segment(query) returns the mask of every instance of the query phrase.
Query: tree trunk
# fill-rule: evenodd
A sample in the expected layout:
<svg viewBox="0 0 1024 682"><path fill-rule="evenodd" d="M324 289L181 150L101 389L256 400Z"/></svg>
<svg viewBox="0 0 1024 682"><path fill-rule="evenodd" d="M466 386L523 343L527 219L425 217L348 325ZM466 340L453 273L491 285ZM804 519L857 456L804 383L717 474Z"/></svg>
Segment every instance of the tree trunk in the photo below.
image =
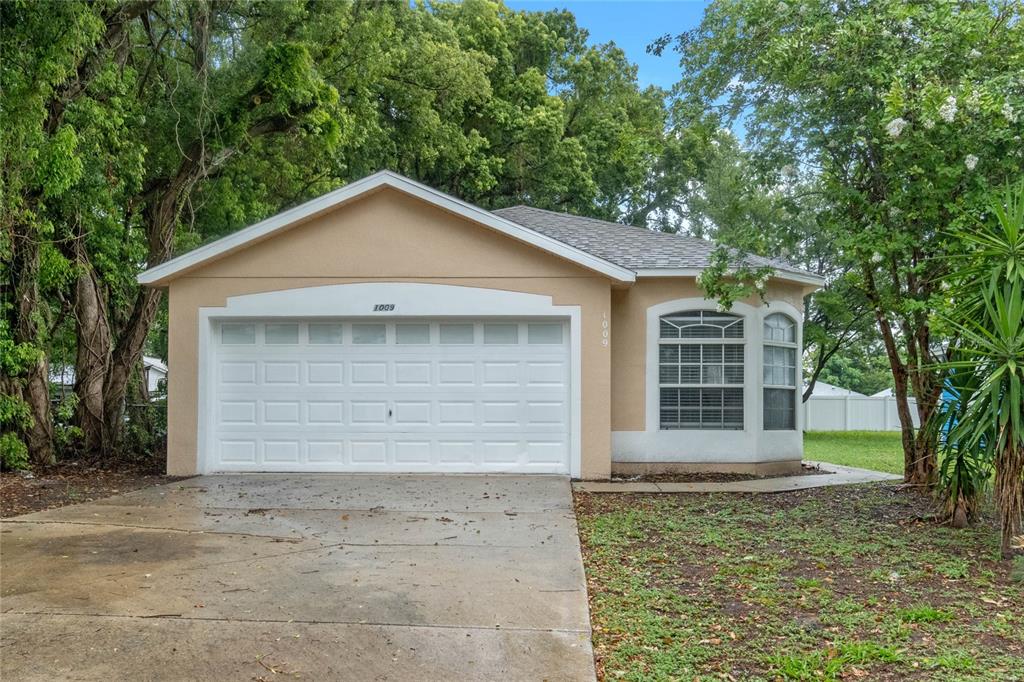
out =
<svg viewBox="0 0 1024 682"><path fill-rule="evenodd" d="M119 441L123 425L124 403L133 369L140 362L145 342L152 322L159 308L162 291L149 287L139 287L131 314L118 335L106 375L103 402L103 416L109 437L114 442ZM148 244L148 265L152 267L166 261L171 255L175 223L180 199L201 172L198 162L194 160L199 158L198 146L194 145L178 173L164 192L158 195L146 206L143 215Z"/></svg>
<svg viewBox="0 0 1024 682"><path fill-rule="evenodd" d="M110 364L110 333L104 294L80 239L75 241L73 248L74 261L78 271L75 287L74 310L75 314L77 347L75 392L78 398L75 420L77 425L83 432L83 445L89 454L108 455L111 450L110 434L106 426L104 415L105 378Z"/></svg>
<svg viewBox="0 0 1024 682"><path fill-rule="evenodd" d="M132 374L141 361L144 346L150 327L158 309L162 292L156 289L146 287L139 290L132 313L120 337L113 353L106 377L103 412L107 430L113 443L119 442L122 429L126 397Z"/></svg>
<svg viewBox="0 0 1024 682"><path fill-rule="evenodd" d="M10 265L11 283L15 299L10 313L13 317L11 327L14 342L39 348L41 340L38 325L38 319L41 313L39 306L38 274L40 254L38 239L22 226L16 225L12 231L12 256ZM32 425L21 431L31 461L37 464L48 465L56 462L53 446L53 429L49 388L49 363L45 353L40 353L41 357L27 373L24 379L7 382L10 391L28 404L33 421Z"/></svg>
<svg viewBox="0 0 1024 682"><path fill-rule="evenodd" d="M1000 519L1001 535L1001 554L1004 559L1011 559L1015 553L1014 542L1021 534L1024 512L1024 450L1015 447L1013 436L1009 434L1007 445L998 453L995 464L995 496Z"/></svg>
<svg viewBox="0 0 1024 682"><path fill-rule="evenodd" d="M56 460L53 444L53 428L49 388L49 365L47 357L44 352L28 375L22 392L23 398L30 407L34 423L32 427L26 430L23 434L32 463L42 465L54 465Z"/></svg>

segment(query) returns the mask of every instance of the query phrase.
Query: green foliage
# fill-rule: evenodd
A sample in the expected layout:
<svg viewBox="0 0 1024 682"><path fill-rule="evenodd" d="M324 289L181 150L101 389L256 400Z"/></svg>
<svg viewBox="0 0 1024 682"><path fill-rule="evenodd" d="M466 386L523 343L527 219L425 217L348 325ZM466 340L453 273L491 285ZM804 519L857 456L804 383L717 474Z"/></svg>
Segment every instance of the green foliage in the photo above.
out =
<svg viewBox="0 0 1024 682"><path fill-rule="evenodd" d="M9 388L0 394L0 429L3 433L0 437L0 466L6 469L22 469L28 467L29 455L26 445L19 436L19 432L31 426L34 420L28 405L17 392ZM17 387L26 373L39 360L39 350L29 344L15 342L5 319L0 319L0 374L5 380L4 386ZM2 305L9 305L6 301Z"/></svg>
<svg viewBox="0 0 1024 682"><path fill-rule="evenodd" d="M877 339L877 333L871 329L862 329L856 341L848 343L835 354L828 358L823 365L818 378L827 383L868 395L872 395L884 389L892 387L892 374L884 349ZM814 296L816 302L820 304L822 298L838 293L829 289ZM839 313L835 316L826 318L831 321L842 318L844 313ZM827 337L818 343L827 346L832 337ZM805 326L805 339L808 334ZM851 307L847 306L848 313ZM863 315L869 320L869 316Z"/></svg>
<svg viewBox="0 0 1024 682"><path fill-rule="evenodd" d="M818 192L817 236L827 247L835 270L828 278L845 273L866 301L891 364L897 399L912 392L926 419L934 410L943 382L943 369L935 367L935 350L947 334L942 314L951 302L941 283L951 275L951 261L943 256L958 250L950 226L968 227L984 209L984 196L989 189L1024 173L1024 82L1015 76L1024 70L1024 23L1020 3L906 3L898 0L871 3L825 3L823 0L718 0L709 6L700 27L677 38L685 78L677 90L689 107L714 110L727 125L743 114L746 141L756 168L769 179L785 167L807 176ZM903 425L912 446L906 451L907 473L923 482L929 478L934 442L928 431L915 435L909 423ZM794 181L767 183L788 192ZM721 273L740 281L753 273ZM748 233L761 229L760 224L745 228ZM756 240L749 234L740 247Z"/></svg>
<svg viewBox="0 0 1024 682"><path fill-rule="evenodd" d="M569 12L519 12L491 0L413 4L405 2L157 2L153 3L3 2L0 71L4 118L0 250L4 257L4 292L24 282L26 306L4 307L4 317L23 342L65 363L73 362L81 343L127 370L144 344L158 350L166 345L166 311L134 281L138 270L382 168L390 168L487 207L524 202L642 224L670 220L674 198L698 169L701 134L670 134L665 91L638 86L635 67L614 44L592 46ZM126 373L102 372L102 406L83 404L75 421L85 427L90 415L103 412L104 430L92 424L80 435L58 416L58 441L67 446L84 434L87 448L107 450L94 434L121 432L124 422L118 409ZM124 441L148 448L146 419ZM95 298L102 315L87 314L76 308Z"/></svg>
<svg viewBox="0 0 1024 682"><path fill-rule="evenodd" d="M1012 536L1020 532L1024 507L1024 182L992 197L990 216L971 229L954 227L950 231L962 247L955 257L959 266L953 285L954 305L945 321L956 336L943 366L950 371L950 386L954 394L932 420L932 428L944 430L943 492L949 507L964 506L971 511L993 468L996 473L996 501L1003 519L1004 553L1008 553Z"/></svg>
<svg viewBox="0 0 1024 682"><path fill-rule="evenodd" d="M835 680L845 677L844 673L853 665L861 665L877 662L892 663L900 660L900 653L893 647L886 647L870 642L841 642L836 645L825 649L803 654L784 654L769 656L768 660L776 673L785 679L798 680Z"/></svg>
<svg viewBox="0 0 1024 682"><path fill-rule="evenodd" d="M948 622L954 618L950 612L925 605L908 608L903 610L899 614L900 620L906 623L925 623Z"/></svg>
<svg viewBox="0 0 1024 682"><path fill-rule="evenodd" d="M5 469L16 470L27 469L29 464L29 455L27 447L13 432L5 432L0 437L0 468Z"/></svg>

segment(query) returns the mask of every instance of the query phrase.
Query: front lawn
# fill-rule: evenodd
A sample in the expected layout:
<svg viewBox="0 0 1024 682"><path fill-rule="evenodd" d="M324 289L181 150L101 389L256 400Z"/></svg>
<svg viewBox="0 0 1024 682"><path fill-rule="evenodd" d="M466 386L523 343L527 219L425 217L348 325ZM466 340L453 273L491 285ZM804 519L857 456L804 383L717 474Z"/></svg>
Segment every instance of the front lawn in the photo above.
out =
<svg viewBox="0 0 1024 682"><path fill-rule="evenodd" d="M804 458L808 460L829 462L842 465L869 469L897 474L903 474L904 459L900 432L848 431L850 432L804 432Z"/></svg>
<svg viewBox="0 0 1024 682"><path fill-rule="evenodd" d="M1024 680L1024 583L1012 580L1010 564L998 562L998 537L991 525L960 531L932 524L930 501L919 492L884 484L868 484L771 495L616 495L576 493L576 504L590 594L594 646L599 672L604 680L942 679L947 680Z"/></svg>

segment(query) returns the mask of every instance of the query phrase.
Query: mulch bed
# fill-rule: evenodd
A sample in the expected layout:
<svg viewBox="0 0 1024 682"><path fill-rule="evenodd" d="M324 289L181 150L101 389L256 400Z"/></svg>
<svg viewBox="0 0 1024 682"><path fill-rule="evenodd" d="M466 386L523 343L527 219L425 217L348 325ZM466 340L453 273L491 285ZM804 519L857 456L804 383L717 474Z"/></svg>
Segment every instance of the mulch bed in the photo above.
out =
<svg viewBox="0 0 1024 682"><path fill-rule="evenodd" d="M611 480L617 482L691 483L696 482L732 482L778 478L797 476L816 475L832 473L826 469L804 464L799 472L776 475L762 475L735 473L719 473L713 472L691 473L673 473L647 474L632 476L613 476Z"/></svg>
<svg viewBox="0 0 1024 682"><path fill-rule="evenodd" d="M74 504L88 502L150 486L181 480L181 477L166 476L154 465L143 466L130 464L112 468L101 468L78 462L64 462L51 467L34 467L31 472L0 472L0 517L9 517Z"/></svg>

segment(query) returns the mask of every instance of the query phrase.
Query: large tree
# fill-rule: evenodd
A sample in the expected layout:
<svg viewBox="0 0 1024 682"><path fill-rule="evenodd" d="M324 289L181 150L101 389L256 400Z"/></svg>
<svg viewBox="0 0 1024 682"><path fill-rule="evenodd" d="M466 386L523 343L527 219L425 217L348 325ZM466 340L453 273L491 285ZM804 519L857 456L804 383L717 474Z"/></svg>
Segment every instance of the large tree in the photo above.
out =
<svg viewBox="0 0 1024 682"><path fill-rule="evenodd" d="M635 68L614 45L592 46L568 12L515 12L492 0L415 5L399 0L388 2L110 1L91 3L7 3L3 4L3 111L16 113L18 126L4 137L4 320L0 342L20 344L19 378L4 383L4 395L31 405L31 425L17 409L11 415L38 462L52 459L46 353L68 348L77 368L77 424L89 452L109 453L117 448L125 420L122 413L145 345L162 318L160 292L136 286L138 270L378 169L391 168L488 207L525 202L644 223L676 194L670 187L696 169L694 137L669 135L664 91L637 86Z"/></svg>
<svg viewBox="0 0 1024 682"><path fill-rule="evenodd" d="M865 296L885 348L894 382L905 455L905 479L917 483L931 483L935 468L935 434L914 429L907 395L913 392L922 424L934 413L944 378L934 367L943 345L934 328L935 314L946 302L942 286L950 261L938 257L957 247L948 237L948 227L965 223L979 207L985 189L1024 172L1020 134L1024 125L1024 30L1020 4L959 2L908 3L897 0L826 2L819 0L717 0L707 10L700 27L676 38L684 75L678 90L684 101L716 111L728 123L743 115L746 145L766 164L789 165L816 176L827 197L820 226Z"/></svg>

